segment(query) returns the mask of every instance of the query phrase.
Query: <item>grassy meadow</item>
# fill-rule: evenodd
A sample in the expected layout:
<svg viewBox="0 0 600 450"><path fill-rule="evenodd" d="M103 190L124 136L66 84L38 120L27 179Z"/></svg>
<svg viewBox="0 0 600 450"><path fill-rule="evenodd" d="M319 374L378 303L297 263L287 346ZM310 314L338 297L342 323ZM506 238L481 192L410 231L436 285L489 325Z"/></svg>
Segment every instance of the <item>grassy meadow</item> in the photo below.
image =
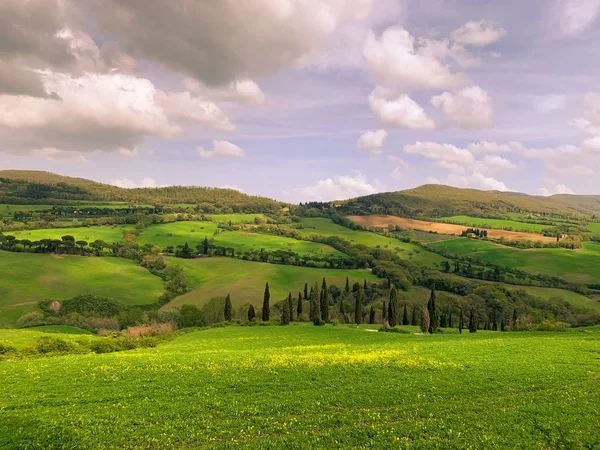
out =
<svg viewBox="0 0 600 450"><path fill-rule="evenodd" d="M37 302L50 299L59 301L83 294L91 294L116 299L131 305L147 304L156 301L163 291L163 281L137 265L134 261L118 258L102 258L67 256L63 257L54 255L4 252L0 252L0 325L13 325L21 315L34 309Z"/></svg>
<svg viewBox="0 0 600 450"><path fill-rule="evenodd" d="M600 223L596 223L590 222L589 224L588 222L587 229L590 231L595 234L600 235Z"/></svg>
<svg viewBox="0 0 600 450"><path fill-rule="evenodd" d="M546 225L526 223L513 220L494 219L465 216L452 216L450 217L446 217L439 219L440 221L472 227L490 228L494 229L511 230L517 230L535 233L540 233L551 226Z"/></svg>
<svg viewBox="0 0 600 450"><path fill-rule="evenodd" d="M69 235L74 237L76 241L84 240L90 243L96 240L102 240L108 243L119 242L123 240L123 230L133 229L132 225L112 225L110 226L95 226L85 227L63 228L57 228L30 230L14 231L7 231L3 233L6 235L13 235L20 240L27 239L31 241L38 241L44 239L59 239L63 236Z"/></svg>
<svg viewBox="0 0 600 450"><path fill-rule="evenodd" d="M233 224L252 224L257 217L263 221L267 221L267 217L263 214L209 214L208 216L216 222L226 224L232 223Z"/></svg>
<svg viewBox="0 0 600 450"><path fill-rule="evenodd" d="M212 222L200 221L182 221L170 223L150 225L145 227L137 239L138 244L153 244L163 249L169 246L183 245L187 242L190 247L194 248L202 243L206 237L211 238L217 229L217 224Z"/></svg>
<svg viewBox="0 0 600 450"><path fill-rule="evenodd" d="M559 333L494 333L423 335L367 332L366 327L296 325L288 327L228 327L190 333L155 348L104 354L71 355L0 362L3 386L0 390L0 448L25 449L101 448L106 449L224 448L234 449L283 448L436 448L453 449L476 448L592 448L600 443L598 432L600 392L600 328Z"/></svg>
<svg viewBox="0 0 600 450"><path fill-rule="evenodd" d="M255 262L226 258L204 258L191 260L168 258L169 264L178 264L183 266L188 276L188 284L192 291L177 298L164 308L178 307L184 304L192 304L200 306L215 297L223 297L230 293L233 306L240 306L251 303L258 307L262 306L265 283L269 282L272 302L286 298L290 290L296 298L299 291L303 289L305 283L312 284L317 281L321 282L324 276L328 283L343 288L347 276L352 282L375 281L379 279L368 271L311 268Z"/></svg>
<svg viewBox="0 0 600 450"><path fill-rule="evenodd" d="M559 248L537 249L521 249L505 246L482 240L460 238L454 240L432 243L428 245L433 248L442 249L446 248L450 254L457 254L461 256L474 256L479 258L483 261L503 266L521 269L533 273L540 273L558 277L567 280L580 283L593 283L600 279L600 243L589 242L584 244L582 249L570 250Z"/></svg>

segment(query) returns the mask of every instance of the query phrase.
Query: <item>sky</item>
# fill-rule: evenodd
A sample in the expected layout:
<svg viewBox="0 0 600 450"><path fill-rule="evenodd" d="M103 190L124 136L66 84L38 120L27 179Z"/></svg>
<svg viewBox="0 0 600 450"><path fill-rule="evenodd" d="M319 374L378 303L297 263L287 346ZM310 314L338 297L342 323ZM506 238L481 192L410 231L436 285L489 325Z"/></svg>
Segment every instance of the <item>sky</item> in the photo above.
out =
<svg viewBox="0 0 600 450"><path fill-rule="evenodd" d="M325 201L411 188L427 183L543 195L600 193L600 0L427 0L170 0L0 0L0 169L45 170L129 188L186 185L225 187L290 202Z"/></svg>

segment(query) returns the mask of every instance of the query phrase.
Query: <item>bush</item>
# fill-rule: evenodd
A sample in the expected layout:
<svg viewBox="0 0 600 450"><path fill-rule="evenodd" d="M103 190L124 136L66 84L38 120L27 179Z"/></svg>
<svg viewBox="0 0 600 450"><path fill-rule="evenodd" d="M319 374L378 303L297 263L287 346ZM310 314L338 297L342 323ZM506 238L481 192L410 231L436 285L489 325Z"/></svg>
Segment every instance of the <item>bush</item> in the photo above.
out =
<svg viewBox="0 0 600 450"><path fill-rule="evenodd" d="M205 326L205 322L204 315L203 311L199 309L193 305L182 305L180 310L181 318L181 327L201 327Z"/></svg>
<svg viewBox="0 0 600 450"><path fill-rule="evenodd" d="M381 332L385 332L403 334L410 334L410 331L406 329L397 326L395 327L382 327L377 331Z"/></svg>
<svg viewBox="0 0 600 450"><path fill-rule="evenodd" d="M145 336L155 336L167 334L173 332L175 328L174 324L170 323L166 323L158 324L154 323L149 325L141 325L133 327L130 327L120 332L122 335L135 338L139 338Z"/></svg>
<svg viewBox="0 0 600 450"><path fill-rule="evenodd" d="M112 339L106 338L108 339L100 339L93 342L90 346L90 350L98 354L115 352L119 350L119 347L116 342Z"/></svg>
<svg viewBox="0 0 600 450"><path fill-rule="evenodd" d="M6 344L4 344L0 343L0 356L3 355L8 355L12 354L17 353L17 351L16 347Z"/></svg>
<svg viewBox="0 0 600 450"><path fill-rule="evenodd" d="M18 323L20 327L30 327L43 325L46 323L44 314L40 312L32 312L26 314L19 318Z"/></svg>
<svg viewBox="0 0 600 450"><path fill-rule="evenodd" d="M57 337L48 337L44 336L39 338L36 342L36 348L37 352L41 354L54 353L65 353L74 352L78 349L76 344Z"/></svg>
<svg viewBox="0 0 600 450"><path fill-rule="evenodd" d="M563 332L570 328L570 324L563 322L558 321L554 322L549 320L544 320L542 323L538 324L535 328L536 331L552 331Z"/></svg>

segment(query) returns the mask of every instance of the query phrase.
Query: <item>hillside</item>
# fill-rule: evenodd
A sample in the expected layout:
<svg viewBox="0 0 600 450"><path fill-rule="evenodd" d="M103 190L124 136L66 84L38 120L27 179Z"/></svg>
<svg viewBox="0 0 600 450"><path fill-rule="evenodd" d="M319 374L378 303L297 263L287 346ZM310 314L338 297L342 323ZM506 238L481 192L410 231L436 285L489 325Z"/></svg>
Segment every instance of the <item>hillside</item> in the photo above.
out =
<svg viewBox="0 0 600 450"><path fill-rule="evenodd" d="M60 203L66 200L101 201L114 201L134 203L146 203L154 205L171 204L209 204L219 208L230 208L234 212L276 212L281 210L282 204L267 198L248 195L238 191L230 189L190 186L173 186L157 188L148 188L126 189L85 179L68 177L42 171L23 171L8 170L0 172L0 203L28 204L43 203Z"/></svg>
<svg viewBox="0 0 600 450"><path fill-rule="evenodd" d="M440 185L425 185L417 188L403 191L375 194L339 202L338 212L347 215L378 214L422 218L438 218L455 215L491 216L512 212L526 212L565 216L572 216L591 215L600 213L600 196L556 196L550 197L532 196L520 193L489 191L483 191L472 189L463 189Z"/></svg>

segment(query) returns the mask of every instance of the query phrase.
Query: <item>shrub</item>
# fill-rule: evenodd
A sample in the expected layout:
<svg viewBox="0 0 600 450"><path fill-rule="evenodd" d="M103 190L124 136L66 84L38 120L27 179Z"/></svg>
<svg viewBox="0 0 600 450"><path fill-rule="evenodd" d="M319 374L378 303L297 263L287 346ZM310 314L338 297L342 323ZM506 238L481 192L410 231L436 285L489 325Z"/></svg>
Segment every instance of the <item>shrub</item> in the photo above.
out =
<svg viewBox="0 0 600 450"><path fill-rule="evenodd" d="M410 334L410 331L406 329L397 326L395 327L382 327L377 331L382 332L396 333L403 334Z"/></svg>
<svg viewBox="0 0 600 450"><path fill-rule="evenodd" d="M36 348L37 352L41 354L54 353L64 353L73 352L77 350L77 346L76 344L57 337L45 336L39 338L36 342Z"/></svg>
<svg viewBox="0 0 600 450"><path fill-rule="evenodd" d="M563 332L570 328L570 324L564 322L556 321L556 322L548 320L544 320L542 323L538 324L535 328L536 331L554 331Z"/></svg>
<svg viewBox="0 0 600 450"><path fill-rule="evenodd" d="M64 301L60 311L60 315L68 315L72 313L77 313L83 316L90 317L97 317L108 318L116 316L123 311L127 309L126 305L119 301L92 295L83 295Z"/></svg>
<svg viewBox="0 0 600 450"><path fill-rule="evenodd" d="M112 339L99 339L93 342L90 346L90 350L98 354L115 352L119 350L119 347L116 342Z"/></svg>
<svg viewBox="0 0 600 450"><path fill-rule="evenodd" d="M4 344L0 343L0 355L8 355L12 354L17 353L17 351L16 347L6 344Z"/></svg>
<svg viewBox="0 0 600 450"><path fill-rule="evenodd" d="M44 314L40 312L31 312L26 314L19 318L18 323L20 327L30 327L42 325L46 323Z"/></svg>
<svg viewBox="0 0 600 450"><path fill-rule="evenodd" d="M175 330L175 326L171 323L166 323L158 324L154 323L149 325L142 325L131 327L121 331L122 335L135 338L140 338L144 336L155 336L167 334L172 332Z"/></svg>

